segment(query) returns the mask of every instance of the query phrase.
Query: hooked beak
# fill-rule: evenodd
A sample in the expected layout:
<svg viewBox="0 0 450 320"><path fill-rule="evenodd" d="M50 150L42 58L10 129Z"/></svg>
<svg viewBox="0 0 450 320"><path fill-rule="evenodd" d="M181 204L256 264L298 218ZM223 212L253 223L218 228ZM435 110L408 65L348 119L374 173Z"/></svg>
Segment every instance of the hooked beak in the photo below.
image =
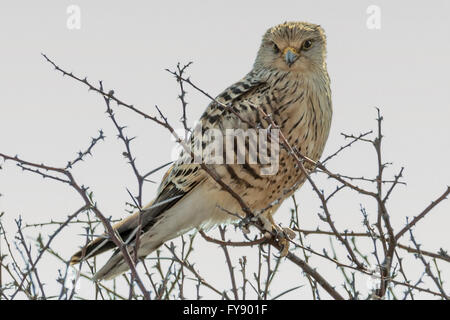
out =
<svg viewBox="0 0 450 320"><path fill-rule="evenodd" d="M287 47L283 52L285 60L289 67L297 60L299 55L297 51L293 48L291 47Z"/></svg>

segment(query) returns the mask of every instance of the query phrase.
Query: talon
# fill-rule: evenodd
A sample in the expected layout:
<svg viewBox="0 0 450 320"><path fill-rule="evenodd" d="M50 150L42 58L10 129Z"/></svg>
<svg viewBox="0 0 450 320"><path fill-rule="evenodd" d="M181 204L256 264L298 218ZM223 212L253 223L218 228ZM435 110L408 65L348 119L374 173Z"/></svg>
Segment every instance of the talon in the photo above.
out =
<svg viewBox="0 0 450 320"><path fill-rule="evenodd" d="M295 239L296 235L296 233L290 228L286 227L281 229L283 229L283 231L288 238L292 240Z"/></svg>
<svg viewBox="0 0 450 320"><path fill-rule="evenodd" d="M267 217L260 215L259 218L262 223L265 230L264 235L267 239L273 238L278 241L279 245L281 246L281 250L280 257L284 257L288 255L289 251L289 244L290 246L289 240L295 238L296 234L292 229L288 228L282 228L276 224L271 216ZM275 235L271 234L274 233Z"/></svg>
<svg viewBox="0 0 450 320"><path fill-rule="evenodd" d="M279 244L281 245L282 249L280 253L280 257L286 257L288 255L289 251L289 246L290 244L288 239L280 239Z"/></svg>

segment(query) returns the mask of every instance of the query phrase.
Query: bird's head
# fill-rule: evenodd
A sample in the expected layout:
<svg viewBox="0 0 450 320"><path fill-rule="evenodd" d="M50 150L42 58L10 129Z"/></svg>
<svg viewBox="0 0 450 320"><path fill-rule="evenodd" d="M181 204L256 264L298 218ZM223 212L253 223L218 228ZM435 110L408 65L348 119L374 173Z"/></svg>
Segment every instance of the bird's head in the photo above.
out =
<svg viewBox="0 0 450 320"><path fill-rule="evenodd" d="M273 70L279 70L289 72L299 72L306 73L310 71L314 71L318 68L326 68L325 60L326 52L326 39L324 31L319 25L303 22L286 22L269 29L264 35L255 63L255 68L263 68Z"/></svg>

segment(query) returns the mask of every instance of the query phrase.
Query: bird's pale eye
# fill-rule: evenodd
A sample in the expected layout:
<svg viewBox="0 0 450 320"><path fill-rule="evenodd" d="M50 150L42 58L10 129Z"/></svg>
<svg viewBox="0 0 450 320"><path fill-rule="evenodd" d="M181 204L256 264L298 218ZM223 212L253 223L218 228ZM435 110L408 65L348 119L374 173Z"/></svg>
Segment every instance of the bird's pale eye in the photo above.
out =
<svg viewBox="0 0 450 320"><path fill-rule="evenodd" d="M302 46L302 50L307 50L311 48L313 43L313 41L311 40L307 40L303 42Z"/></svg>
<svg viewBox="0 0 450 320"><path fill-rule="evenodd" d="M279 53L280 51L279 47L274 43L276 42L272 42L273 49L274 53Z"/></svg>

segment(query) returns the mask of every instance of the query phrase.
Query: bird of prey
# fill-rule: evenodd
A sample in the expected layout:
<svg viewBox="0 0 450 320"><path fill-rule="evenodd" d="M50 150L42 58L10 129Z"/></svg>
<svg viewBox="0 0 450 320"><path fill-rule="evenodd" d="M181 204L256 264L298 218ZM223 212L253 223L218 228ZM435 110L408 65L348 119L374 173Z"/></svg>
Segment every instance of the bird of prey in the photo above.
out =
<svg viewBox="0 0 450 320"><path fill-rule="evenodd" d="M326 66L326 38L323 30L319 25L303 22L285 22L269 29L264 35L252 69L248 74L222 92L210 103L200 119L202 130L215 129L225 133L227 129L249 130L255 124L260 128L269 128L275 123L291 146L307 157L315 161L319 160L329 134L332 112L330 81ZM127 244L132 258L134 254L136 231L141 230L137 256L142 259L167 241L194 228L201 229L232 220L237 215L245 215L238 201L202 168L200 164L184 161L187 152L182 153L179 160L173 164L164 176L153 201L144 208L113 226L116 231ZM305 182L306 177L296 161L286 148L279 148L278 171L274 174L263 174L263 164L248 163L248 156L243 163L212 164L217 176L241 198L253 212L259 212L277 229L272 217L283 201ZM130 269L117 247L110 259L94 276L95 280L110 279ZM114 243L106 237L98 237L72 256L71 265L116 247ZM191 139L192 146L198 147L198 141ZM250 147L245 143L245 151Z"/></svg>

